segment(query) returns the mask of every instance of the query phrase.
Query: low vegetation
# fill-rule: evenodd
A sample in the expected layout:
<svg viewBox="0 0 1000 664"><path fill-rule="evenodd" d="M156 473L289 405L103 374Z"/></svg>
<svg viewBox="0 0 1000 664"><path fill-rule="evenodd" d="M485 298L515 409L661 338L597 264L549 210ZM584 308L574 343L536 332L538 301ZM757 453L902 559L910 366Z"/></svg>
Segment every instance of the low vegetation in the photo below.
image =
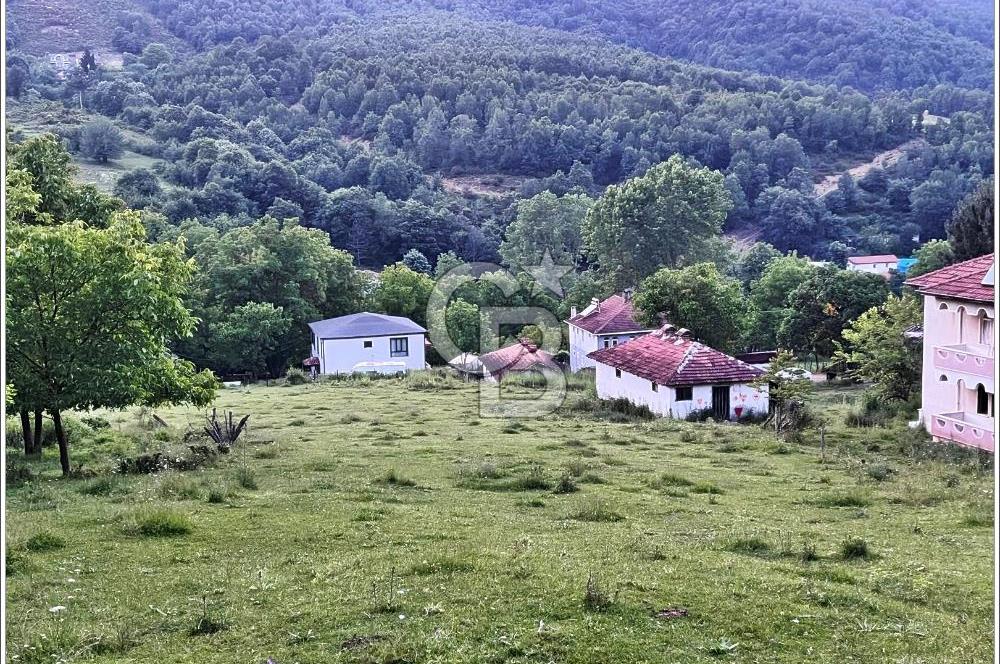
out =
<svg viewBox="0 0 1000 664"><path fill-rule="evenodd" d="M364 662L453 660L457 652L467 661L823 661L987 661L991 658L992 592L993 483L976 456L938 448L898 423L871 428L828 427L825 463L812 429L776 455L774 433L759 426L630 419L619 423L568 406L555 415L533 420L480 419L474 384L410 391L406 381L361 379L221 391L214 406L252 418L231 452L196 467L120 476L115 456L184 452L186 431L204 425L204 413L192 408L158 409L164 428L142 411L97 413L109 424L73 417L81 474L61 481L55 446L47 443L41 460L25 462L11 446L7 454L30 470L31 477L8 485L8 608L12 661L160 661L197 662L239 659ZM814 406L838 423L856 401L858 388L820 389ZM292 410L307 423L292 427Z"/></svg>

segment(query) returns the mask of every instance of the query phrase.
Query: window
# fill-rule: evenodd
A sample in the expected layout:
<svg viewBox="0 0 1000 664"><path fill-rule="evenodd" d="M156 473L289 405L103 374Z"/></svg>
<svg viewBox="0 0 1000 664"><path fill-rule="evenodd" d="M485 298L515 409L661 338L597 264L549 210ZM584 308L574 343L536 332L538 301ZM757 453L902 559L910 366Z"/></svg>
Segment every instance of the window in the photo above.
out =
<svg viewBox="0 0 1000 664"><path fill-rule="evenodd" d="M677 401L691 401L693 397L693 388L689 386L687 387L679 387L675 389L676 397L675 397Z"/></svg>
<svg viewBox="0 0 1000 664"><path fill-rule="evenodd" d="M651 382L651 390L654 392L658 392L658 384L654 382Z"/></svg>
<svg viewBox="0 0 1000 664"><path fill-rule="evenodd" d="M616 368L615 371L615 377L617 378L621 378L621 370Z"/></svg>
<svg viewBox="0 0 1000 664"><path fill-rule="evenodd" d="M981 383L977 387L977 414L986 415L990 415L992 408L993 395L987 392L985 388Z"/></svg>
<svg viewBox="0 0 1000 664"><path fill-rule="evenodd" d="M371 348L373 347L373 343L371 340L367 340L363 342L363 347L366 348Z"/></svg>
<svg viewBox="0 0 1000 664"><path fill-rule="evenodd" d="M408 356L408 338L404 337L400 337L396 338L390 338L390 355L393 357L404 357Z"/></svg>
<svg viewBox="0 0 1000 664"><path fill-rule="evenodd" d="M610 346L610 340L606 338L603 341L603 347L605 348L609 348Z"/></svg>
<svg viewBox="0 0 1000 664"><path fill-rule="evenodd" d="M988 345L992 345L993 341L993 319L982 317L980 321L980 334L979 343Z"/></svg>
<svg viewBox="0 0 1000 664"><path fill-rule="evenodd" d="M618 345L618 341L617 339L613 339L612 342L612 346L616 346Z"/></svg>

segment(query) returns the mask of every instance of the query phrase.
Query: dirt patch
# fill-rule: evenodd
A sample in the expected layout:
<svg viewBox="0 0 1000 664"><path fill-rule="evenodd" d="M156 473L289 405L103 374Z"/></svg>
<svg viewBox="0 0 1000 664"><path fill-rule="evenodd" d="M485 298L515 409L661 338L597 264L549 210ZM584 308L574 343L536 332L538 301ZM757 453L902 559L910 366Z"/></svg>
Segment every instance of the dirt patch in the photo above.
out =
<svg viewBox="0 0 1000 664"><path fill-rule="evenodd" d="M531 179L530 177L499 174L490 174L488 175L473 175L449 177L442 178L442 185L445 190L451 193L455 193L465 196L488 196L497 197L507 195L516 192L522 184Z"/></svg>
<svg viewBox="0 0 1000 664"><path fill-rule="evenodd" d="M689 615L688 609L681 607L671 607L662 609L654 613L654 618L661 620L667 620L685 617Z"/></svg>
<svg viewBox="0 0 1000 664"><path fill-rule="evenodd" d="M856 180L860 179L873 169L890 167L899 161L907 151L925 143L924 139L918 138L906 142L895 148L878 153L869 161L850 168L846 171ZM843 173L838 173L825 177L814 186L814 196L822 197L837 189L839 180Z"/></svg>

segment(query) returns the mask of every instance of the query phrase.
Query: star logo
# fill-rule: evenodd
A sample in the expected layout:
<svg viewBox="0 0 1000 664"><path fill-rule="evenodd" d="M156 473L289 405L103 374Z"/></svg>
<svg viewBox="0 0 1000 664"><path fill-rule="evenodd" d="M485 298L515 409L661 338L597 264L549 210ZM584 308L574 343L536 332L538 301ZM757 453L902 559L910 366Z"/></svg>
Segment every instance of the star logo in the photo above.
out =
<svg viewBox="0 0 1000 664"><path fill-rule="evenodd" d="M524 271L532 276L537 285L541 287L541 290L546 290L562 298L564 292L560 280L575 269L572 265L558 265L552 259L550 251L546 249L539 265L524 267Z"/></svg>

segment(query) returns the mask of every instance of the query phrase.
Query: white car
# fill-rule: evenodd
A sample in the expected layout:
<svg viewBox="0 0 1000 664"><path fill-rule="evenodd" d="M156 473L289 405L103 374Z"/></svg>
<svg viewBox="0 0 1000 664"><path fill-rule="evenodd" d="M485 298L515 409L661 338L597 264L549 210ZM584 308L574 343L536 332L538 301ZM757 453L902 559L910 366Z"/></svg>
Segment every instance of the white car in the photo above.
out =
<svg viewBox="0 0 1000 664"><path fill-rule="evenodd" d="M781 371L777 375L777 377L782 379L794 381L803 380L807 381L811 380L811 372L801 367L790 367Z"/></svg>

